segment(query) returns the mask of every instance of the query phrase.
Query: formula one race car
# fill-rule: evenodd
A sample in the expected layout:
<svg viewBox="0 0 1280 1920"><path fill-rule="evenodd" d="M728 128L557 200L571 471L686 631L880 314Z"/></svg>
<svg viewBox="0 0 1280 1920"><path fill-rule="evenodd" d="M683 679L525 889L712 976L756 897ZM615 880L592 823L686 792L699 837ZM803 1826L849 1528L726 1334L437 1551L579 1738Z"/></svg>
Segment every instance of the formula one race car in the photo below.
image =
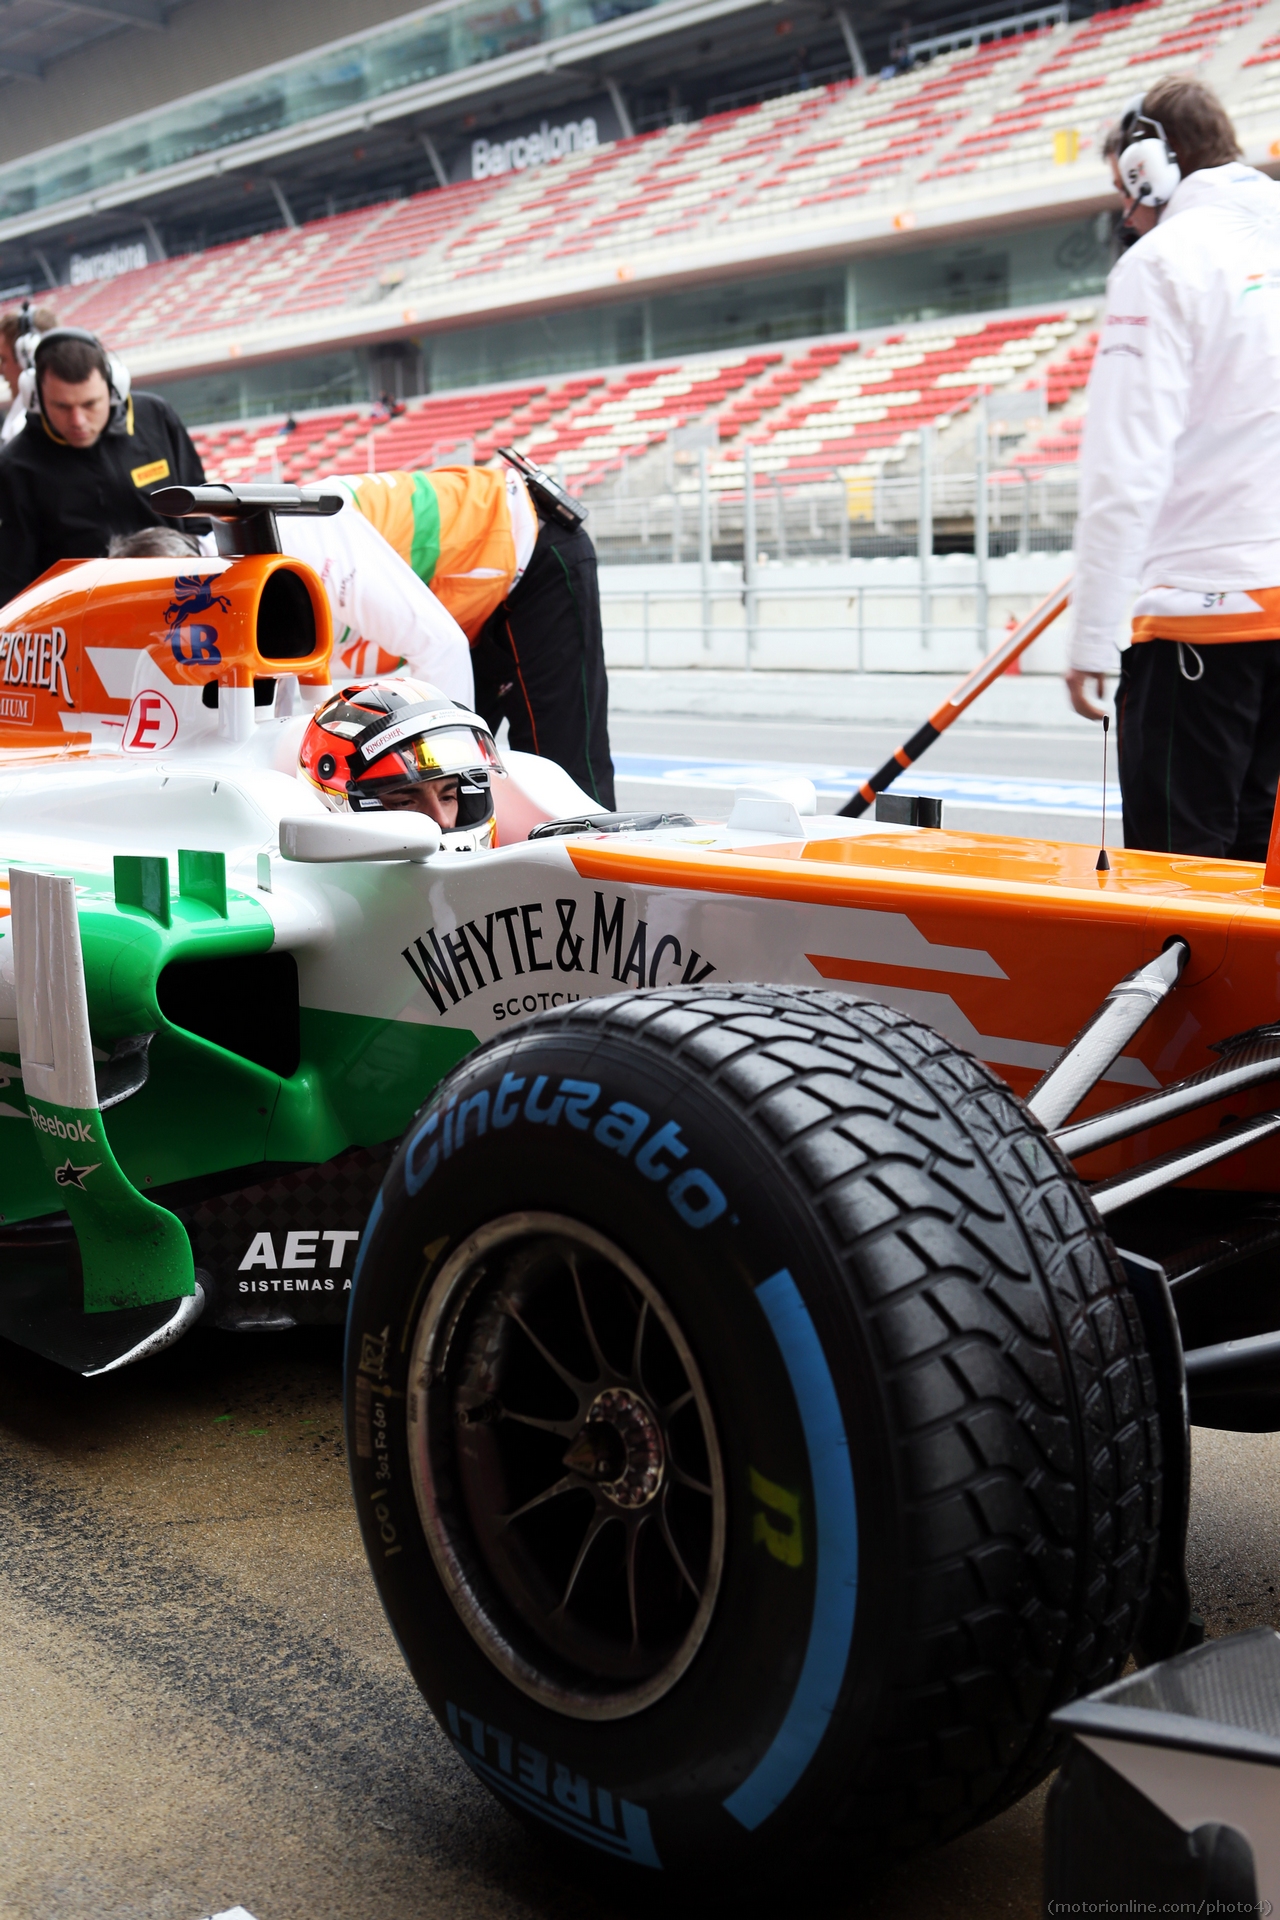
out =
<svg viewBox="0 0 1280 1920"><path fill-rule="evenodd" d="M414 1676L463 1760L513 1809L598 1856L686 1876L787 1878L827 1853L881 1854L947 1839L1023 1795L1055 1761L1054 1709L1193 1638L1183 1568L1190 1414L1205 1425L1280 1428L1280 1181L1267 1083L1280 1076L1280 867L1118 852L1100 873L1088 848L817 816L785 796L740 796L726 825L600 815L546 762L498 754L477 717L417 702L413 725L462 729L492 774L498 845L462 848L420 812L332 812L296 771L300 737L330 696L328 611L316 577L272 549L275 511L323 511L322 502L287 488L171 494L165 510L220 513L230 558L66 563L0 614L0 830L13 907L1 945L0 1332L86 1372L124 1363L175 1338L197 1317L257 1327L348 1316L349 1446L358 1514L377 1585Z"/></svg>

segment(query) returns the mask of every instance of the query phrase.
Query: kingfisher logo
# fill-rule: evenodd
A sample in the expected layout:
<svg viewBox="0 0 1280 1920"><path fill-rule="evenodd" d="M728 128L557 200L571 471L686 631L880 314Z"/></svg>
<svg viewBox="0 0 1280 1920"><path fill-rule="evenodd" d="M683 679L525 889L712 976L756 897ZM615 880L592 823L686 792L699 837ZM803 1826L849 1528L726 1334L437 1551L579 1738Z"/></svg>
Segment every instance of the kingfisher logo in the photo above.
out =
<svg viewBox="0 0 1280 1920"><path fill-rule="evenodd" d="M17 630L0 634L0 661L4 685L42 689L62 698L67 706L72 706L65 661L67 642L65 631L58 626L43 632Z"/></svg>
<svg viewBox="0 0 1280 1920"><path fill-rule="evenodd" d="M231 602L227 596L214 591L215 576L178 576L174 582L174 599L165 610L168 638L175 660L180 664L215 664L221 661L217 628L198 621L197 616L212 612L215 608L230 612Z"/></svg>

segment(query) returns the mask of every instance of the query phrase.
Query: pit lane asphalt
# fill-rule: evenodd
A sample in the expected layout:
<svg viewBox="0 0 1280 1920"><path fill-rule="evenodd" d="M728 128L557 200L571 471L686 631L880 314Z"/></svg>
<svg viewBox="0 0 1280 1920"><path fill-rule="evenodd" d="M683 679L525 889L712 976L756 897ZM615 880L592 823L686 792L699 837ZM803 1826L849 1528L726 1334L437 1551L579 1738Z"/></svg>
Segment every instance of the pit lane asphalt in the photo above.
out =
<svg viewBox="0 0 1280 1920"><path fill-rule="evenodd" d="M222 1335L197 1332L167 1356L116 1376L85 1382L0 1344L0 1920L193 1920L240 1903L259 1920L633 1920L653 1908L574 1879L494 1802L452 1754L407 1677L368 1578L356 1534L342 1453L339 1339L329 1335ZM1191 1550L1192 1587L1213 1634L1280 1620L1280 1436L1197 1435ZM848 1898L796 1898L806 1916L876 1920L1028 1920L1039 1911L1041 1791L990 1825L861 1894L855 1866ZM681 1912L664 1888L664 1913Z"/></svg>

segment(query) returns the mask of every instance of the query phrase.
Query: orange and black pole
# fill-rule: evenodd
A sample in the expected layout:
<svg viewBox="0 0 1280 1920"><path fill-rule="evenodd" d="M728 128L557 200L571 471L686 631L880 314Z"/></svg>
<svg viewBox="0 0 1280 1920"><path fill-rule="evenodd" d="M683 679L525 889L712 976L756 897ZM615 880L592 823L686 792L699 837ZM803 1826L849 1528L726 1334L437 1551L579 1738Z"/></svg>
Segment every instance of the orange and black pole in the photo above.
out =
<svg viewBox="0 0 1280 1920"><path fill-rule="evenodd" d="M842 817L859 817L874 804L875 798L916 762L965 709L985 691L1060 615L1070 600L1070 578L1045 599L1038 608L954 688L946 700L914 734L866 780L839 811Z"/></svg>

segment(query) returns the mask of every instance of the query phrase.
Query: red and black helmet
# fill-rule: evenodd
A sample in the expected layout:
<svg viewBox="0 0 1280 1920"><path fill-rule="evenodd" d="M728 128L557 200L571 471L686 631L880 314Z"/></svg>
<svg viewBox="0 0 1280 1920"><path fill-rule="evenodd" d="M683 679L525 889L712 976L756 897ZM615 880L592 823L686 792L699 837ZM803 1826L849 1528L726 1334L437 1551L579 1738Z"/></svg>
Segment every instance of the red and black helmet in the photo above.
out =
<svg viewBox="0 0 1280 1920"><path fill-rule="evenodd" d="M423 681L398 678L347 685L317 711L306 729L299 754L298 777L313 788L332 811L383 811L387 797L432 781L457 781L457 823L444 836L444 845L464 849L493 845L494 813L489 776L503 771L497 749L484 721Z"/></svg>

